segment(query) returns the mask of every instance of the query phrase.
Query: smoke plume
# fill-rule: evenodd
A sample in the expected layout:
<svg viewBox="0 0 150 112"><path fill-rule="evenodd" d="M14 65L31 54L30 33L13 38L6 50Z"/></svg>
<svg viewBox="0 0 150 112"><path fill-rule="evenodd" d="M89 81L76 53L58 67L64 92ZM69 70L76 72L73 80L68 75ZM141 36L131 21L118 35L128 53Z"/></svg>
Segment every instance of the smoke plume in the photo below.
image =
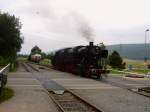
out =
<svg viewBox="0 0 150 112"><path fill-rule="evenodd" d="M93 42L94 40L94 31L87 20L85 19L87 18L85 18L81 15L77 13L73 12L75 13L72 13L72 16L76 23L77 27L77 32L80 36L84 38L89 42Z"/></svg>
<svg viewBox="0 0 150 112"><path fill-rule="evenodd" d="M89 24L89 23L86 18L82 15L78 13L73 11L62 15L58 15L53 9L49 3L46 3L40 0L38 2L35 0L31 0L30 3L30 12L35 12L38 17L45 26L46 30L50 30L48 32L52 33L57 35L57 37L61 37L65 39L65 38L70 37L68 38L80 37L85 38L88 42L92 41L93 43L94 39L94 32L92 28ZM68 40L70 40L69 38Z"/></svg>
<svg viewBox="0 0 150 112"><path fill-rule="evenodd" d="M93 42L94 40L94 36L92 28L87 24L81 24L79 28L79 32L83 38L84 38L89 42Z"/></svg>

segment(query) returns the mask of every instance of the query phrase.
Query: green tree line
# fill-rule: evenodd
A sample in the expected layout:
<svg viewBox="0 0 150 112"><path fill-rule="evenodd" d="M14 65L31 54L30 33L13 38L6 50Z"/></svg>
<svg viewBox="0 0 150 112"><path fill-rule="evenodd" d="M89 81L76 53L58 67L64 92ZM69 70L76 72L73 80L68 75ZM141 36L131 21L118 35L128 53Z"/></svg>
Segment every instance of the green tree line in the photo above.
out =
<svg viewBox="0 0 150 112"><path fill-rule="evenodd" d="M21 48L21 44L23 43L23 36L21 34L20 30L22 25L18 17L17 19L14 15L7 14L9 13L0 12L0 64L6 64L12 62L10 63L14 63L17 55L17 52L19 52Z"/></svg>

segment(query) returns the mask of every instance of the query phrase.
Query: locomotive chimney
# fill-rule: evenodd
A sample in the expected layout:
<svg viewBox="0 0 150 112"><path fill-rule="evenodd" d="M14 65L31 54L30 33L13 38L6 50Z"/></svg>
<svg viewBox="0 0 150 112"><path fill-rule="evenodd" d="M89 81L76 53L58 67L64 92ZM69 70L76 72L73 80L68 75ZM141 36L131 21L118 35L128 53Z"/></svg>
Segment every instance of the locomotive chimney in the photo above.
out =
<svg viewBox="0 0 150 112"><path fill-rule="evenodd" d="M93 46L93 42L89 42L89 46Z"/></svg>

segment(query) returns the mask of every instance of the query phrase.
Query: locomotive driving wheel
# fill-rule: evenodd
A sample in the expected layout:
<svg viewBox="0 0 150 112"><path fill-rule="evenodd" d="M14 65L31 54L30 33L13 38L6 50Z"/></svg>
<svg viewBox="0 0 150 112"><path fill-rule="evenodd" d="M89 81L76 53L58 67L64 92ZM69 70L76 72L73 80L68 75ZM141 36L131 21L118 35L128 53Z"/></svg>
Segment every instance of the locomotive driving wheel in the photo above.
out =
<svg viewBox="0 0 150 112"><path fill-rule="evenodd" d="M98 79L102 80L102 74L98 74L97 76L97 80Z"/></svg>
<svg viewBox="0 0 150 112"><path fill-rule="evenodd" d="M88 70L87 69L85 76L89 78L91 77L91 72Z"/></svg>

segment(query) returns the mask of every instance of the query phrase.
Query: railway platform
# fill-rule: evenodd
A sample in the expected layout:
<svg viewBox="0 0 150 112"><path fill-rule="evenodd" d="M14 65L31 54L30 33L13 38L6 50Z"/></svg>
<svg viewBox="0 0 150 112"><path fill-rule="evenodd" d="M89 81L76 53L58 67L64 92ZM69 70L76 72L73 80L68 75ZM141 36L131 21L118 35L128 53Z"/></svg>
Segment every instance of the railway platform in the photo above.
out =
<svg viewBox="0 0 150 112"><path fill-rule="evenodd" d="M55 104L54 103L50 98L48 95L48 94L45 89L41 86L40 82L35 78L34 77L32 73L28 72L27 73L24 69L20 68L18 71L18 72L13 73L9 73L8 76L8 81L7 86L13 88L15 94L13 98L0 104L0 112L58 112L58 111Z"/></svg>

